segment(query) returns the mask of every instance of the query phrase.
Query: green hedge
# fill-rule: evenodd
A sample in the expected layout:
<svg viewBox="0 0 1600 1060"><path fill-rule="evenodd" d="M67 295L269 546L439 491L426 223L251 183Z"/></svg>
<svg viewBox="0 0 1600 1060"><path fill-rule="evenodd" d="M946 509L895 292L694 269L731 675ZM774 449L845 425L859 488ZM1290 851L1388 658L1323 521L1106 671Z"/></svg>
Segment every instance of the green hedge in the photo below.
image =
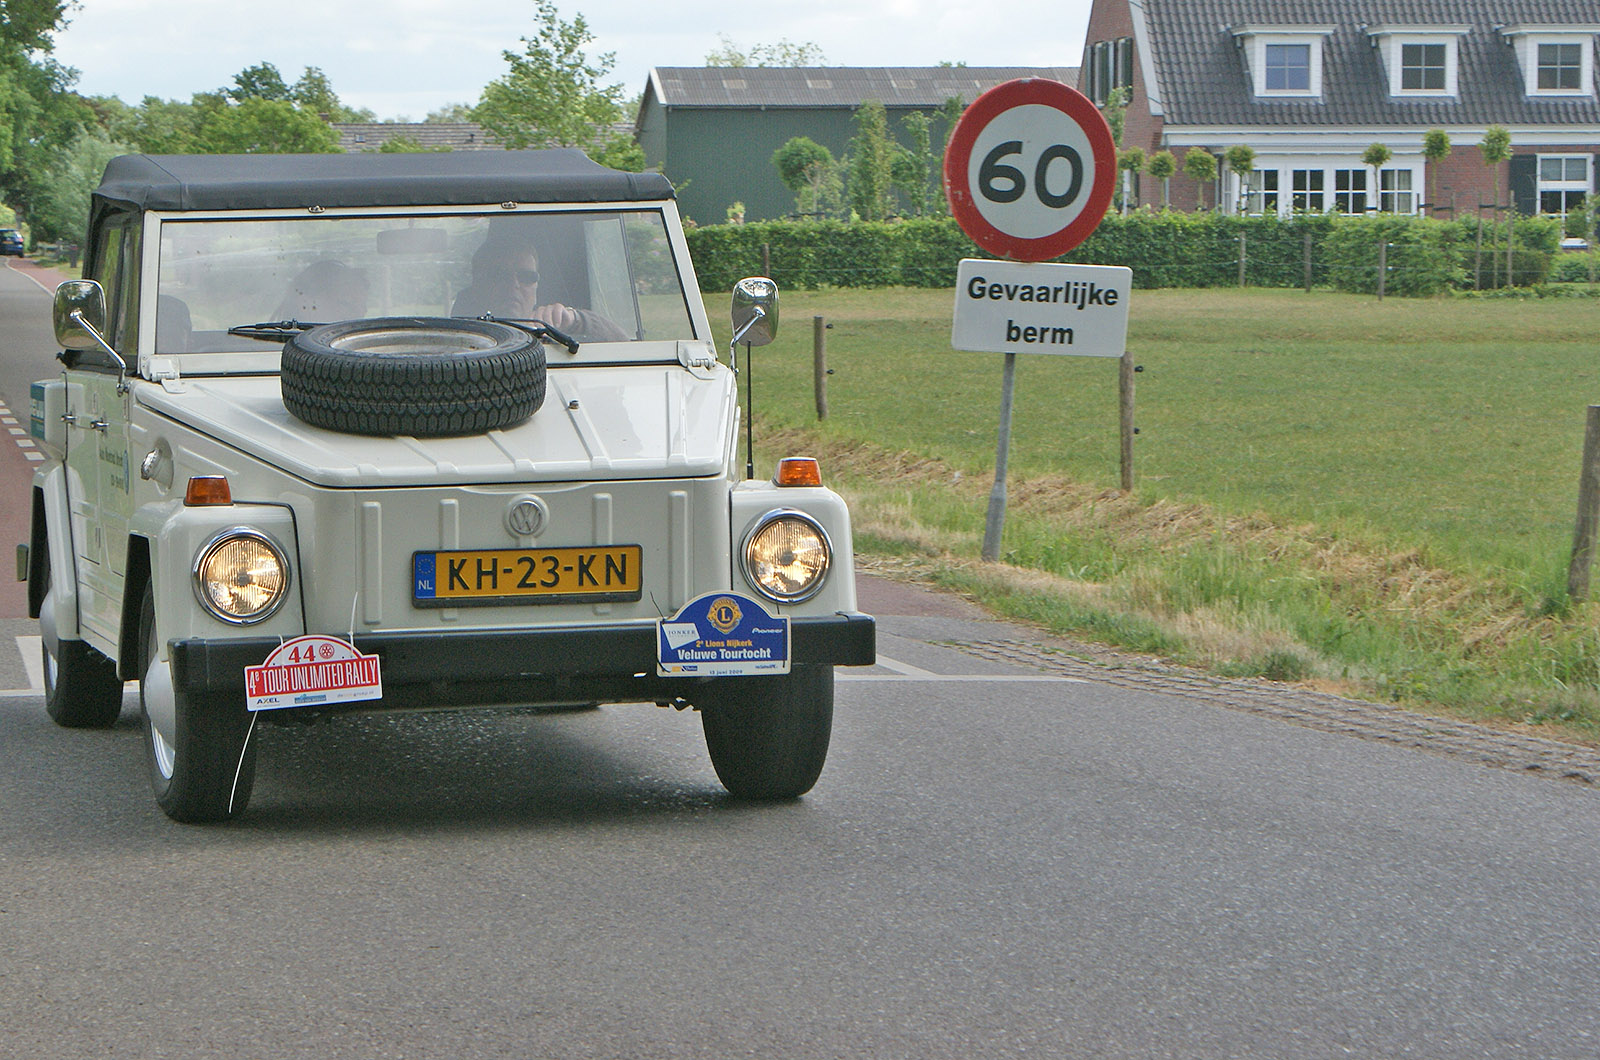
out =
<svg viewBox="0 0 1600 1060"><path fill-rule="evenodd" d="M1398 295L1424 296L1473 287L1472 265L1482 262L1481 288L1495 283L1495 246L1503 274L1505 226L1486 225L1480 253L1477 221L1444 221L1394 215L1349 217L1327 214L1278 217L1242 217L1172 211L1138 211L1127 217L1108 215L1086 242L1059 261L1130 266L1138 288L1237 286L1242 237L1246 284L1265 287L1296 287L1305 284L1309 242L1310 283L1358 292L1376 290L1379 242L1388 243L1386 290ZM687 237L703 290L726 290L741 277L761 272L763 244L768 248L772 278L791 288L904 286L953 287L958 263L962 257L992 257L975 246L950 217L886 222L765 222L691 228ZM1534 218L1516 222L1514 278L1518 286L1544 282L1560 241L1559 225L1554 219Z"/></svg>

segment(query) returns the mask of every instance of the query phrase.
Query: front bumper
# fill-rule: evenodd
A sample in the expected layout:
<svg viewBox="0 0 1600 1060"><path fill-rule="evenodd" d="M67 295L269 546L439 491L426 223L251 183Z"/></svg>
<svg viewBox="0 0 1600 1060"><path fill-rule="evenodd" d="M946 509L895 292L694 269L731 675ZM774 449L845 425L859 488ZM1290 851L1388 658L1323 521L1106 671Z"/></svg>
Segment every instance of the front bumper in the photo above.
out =
<svg viewBox="0 0 1600 1060"><path fill-rule="evenodd" d="M613 702L660 701L691 697L686 692L706 678L657 678L656 626L639 624L627 626L586 626L527 630L403 633L356 636L353 644L361 653L379 655L385 699L352 705L364 709L516 701L534 704L589 700ZM261 664L280 643L277 636L221 640L187 639L170 643L172 675L176 689L187 695L243 696L245 667ZM875 662L875 619L859 612L840 612L829 616L791 619L791 664L801 666L865 666Z"/></svg>

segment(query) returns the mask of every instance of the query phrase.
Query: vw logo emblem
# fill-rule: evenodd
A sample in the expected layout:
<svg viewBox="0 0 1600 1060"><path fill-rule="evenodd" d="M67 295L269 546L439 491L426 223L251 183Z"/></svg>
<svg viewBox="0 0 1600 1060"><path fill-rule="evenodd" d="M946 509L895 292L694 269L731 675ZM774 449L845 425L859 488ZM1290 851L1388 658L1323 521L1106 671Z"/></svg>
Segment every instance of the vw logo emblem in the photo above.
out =
<svg viewBox="0 0 1600 1060"><path fill-rule="evenodd" d="M523 497L516 500L509 508L506 516L507 526L514 535L524 537L536 536L543 531L547 521L548 514L543 502L536 497Z"/></svg>

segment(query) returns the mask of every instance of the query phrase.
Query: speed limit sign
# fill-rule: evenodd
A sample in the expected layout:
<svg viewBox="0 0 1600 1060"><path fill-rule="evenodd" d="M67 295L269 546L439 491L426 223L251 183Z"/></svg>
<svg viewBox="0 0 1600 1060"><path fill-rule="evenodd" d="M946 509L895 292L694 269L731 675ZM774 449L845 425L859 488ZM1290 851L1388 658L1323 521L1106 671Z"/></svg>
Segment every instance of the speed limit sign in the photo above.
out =
<svg viewBox="0 0 1600 1060"><path fill-rule="evenodd" d="M984 93L967 108L953 131L943 166L951 212L966 233L987 252L1020 261L1042 261L1059 256L1084 241L1100 222L1111 202L1116 176L1116 150L1106 121L1089 98L1058 81L1033 78L1008 81Z"/></svg>

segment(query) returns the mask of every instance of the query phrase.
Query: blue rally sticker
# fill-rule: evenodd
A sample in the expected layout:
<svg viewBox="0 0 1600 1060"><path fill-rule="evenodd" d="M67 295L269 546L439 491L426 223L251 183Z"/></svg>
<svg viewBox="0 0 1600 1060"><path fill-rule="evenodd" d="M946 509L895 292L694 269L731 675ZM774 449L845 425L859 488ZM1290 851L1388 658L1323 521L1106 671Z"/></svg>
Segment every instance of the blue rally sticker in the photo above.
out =
<svg viewBox="0 0 1600 1060"><path fill-rule="evenodd" d="M787 674L790 669L790 623L788 617L771 615L760 602L735 593L720 592L703 595L684 606L675 616L658 621L658 676L733 676L759 674Z"/></svg>

